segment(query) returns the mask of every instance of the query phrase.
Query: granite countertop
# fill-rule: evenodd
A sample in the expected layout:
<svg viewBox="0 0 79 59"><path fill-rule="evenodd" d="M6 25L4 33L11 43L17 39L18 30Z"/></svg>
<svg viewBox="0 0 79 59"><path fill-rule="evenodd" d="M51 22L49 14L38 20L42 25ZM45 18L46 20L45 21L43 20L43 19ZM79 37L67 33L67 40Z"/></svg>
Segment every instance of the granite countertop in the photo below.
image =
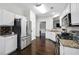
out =
<svg viewBox="0 0 79 59"><path fill-rule="evenodd" d="M60 39L61 44L66 47L77 48L79 49L79 42L78 42L74 40L64 39Z"/></svg>
<svg viewBox="0 0 79 59"><path fill-rule="evenodd" d="M57 36L57 34L61 34L61 31L57 30L58 29L54 30L56 29L51 30L47 29L46 31L53 33L55 33Z"/></svg>
<svg viewBox="0 0 79 59"><path fill-rule="evenodd" d="M10 34L8 35L0 35L2 37L7 37L15 35L18 35L16 34Z"/></svg>
<svg viewBox="0 0 79 59"><path fill-rule="evenodd" d="M55 32L61 32L61 29L46 29L46 31Z"/></svg>

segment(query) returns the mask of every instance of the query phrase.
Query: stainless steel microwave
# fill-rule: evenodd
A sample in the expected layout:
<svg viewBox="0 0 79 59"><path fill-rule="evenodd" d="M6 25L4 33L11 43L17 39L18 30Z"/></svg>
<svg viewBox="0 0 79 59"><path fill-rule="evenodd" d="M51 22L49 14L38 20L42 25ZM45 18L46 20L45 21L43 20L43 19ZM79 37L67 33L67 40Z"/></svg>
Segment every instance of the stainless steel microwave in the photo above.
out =
<svg viewBox="0 0 79 59"><path fill-rule="evenodd" d="M69 13L63 17L62 20L62 26L67 26L65 27L71 26L71 13Z"/></svg>

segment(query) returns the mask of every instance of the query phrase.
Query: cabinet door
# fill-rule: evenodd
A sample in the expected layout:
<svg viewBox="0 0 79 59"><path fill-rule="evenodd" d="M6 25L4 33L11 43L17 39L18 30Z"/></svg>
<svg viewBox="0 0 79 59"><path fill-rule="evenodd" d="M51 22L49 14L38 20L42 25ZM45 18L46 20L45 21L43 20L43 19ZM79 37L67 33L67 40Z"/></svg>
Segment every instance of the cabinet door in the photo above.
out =
<svg viewBox="0 0 79 59"><path fill-rule="evenodd" d="M79 24L79 4L77 3L72 3L71 6L71 21L73 25Z"/></svg>
<svg viewBox="0 0 79 59"><path fill-rule="evenodd" d="M64 53L64 48L62 44L61 43L60 41L60 55L63 55Z"/></svg>
<svg viewBox="0 0 79 59"><path fill-rule="evenodd" d="M17 35L15 35L14 38L14 50L17 49Z"/></svg>
<svg viewBox="0 0 79 59"><path fill-rule="evenodd" d="M21 38L21 49L24 49L26 46L26 38Z"/></svg>
<svg viewBox="0 0 79 59"><path fill-rule="evenodd" d="M28 37L26 41L26 45L27 47L30 43L31 45L31 37Z"/></svg>
<svg viewBox="0 0 79 59"><path fill-rule="evenodd" d="M48 31L46 31L46 37L47 39L51 39L50 34L50 32Z"/></svg>
<svg viewBox="0 0 79 59"><path fill-rule="evenodd" d="M50 35L52 41L56 42L57 41L56 38L56 33L52 32L50 33L51 37Z"/></svg>
<svg viewBox="0 0 79 59"><path fill-rule="evenodd" d="M15 35L12 37L13 41L13 51L17 49L17 35Z"/></svg>
<svg viewBox="0 0 79 59"><path fill-rule="evenodd" d="M2 13L3 13L1 9L0 10L0 25L3 25Z"/></svg>
<svg viewBox="0 0 79 59"><path fill-rule="evenodd" d="M64 51L63 49L64 55L79 55L79 49L67 47L64 47Z"/></svg>
<svg viewBox="0 0 79 59"><path fill-rule="evenodd" d="M8 25L13 26L14 24L14 14L8 11L4 10L3 11L3 23L4 25Z"/></svg>
<svg viewBox="0 0 79 59"><path fill-rule="evenodd" d="M5 54L8 54L14 51L15 49L16 51L17 43L17 37L15 36L10 36L12 37L7 37L6 39L5 50Z"/></svg>
<svg viewBox="0 0 79 59"><path fill-rule="evenodd" d="M0 37L0 55L3 55L5 52L5 42L3 37Z"/></svg>

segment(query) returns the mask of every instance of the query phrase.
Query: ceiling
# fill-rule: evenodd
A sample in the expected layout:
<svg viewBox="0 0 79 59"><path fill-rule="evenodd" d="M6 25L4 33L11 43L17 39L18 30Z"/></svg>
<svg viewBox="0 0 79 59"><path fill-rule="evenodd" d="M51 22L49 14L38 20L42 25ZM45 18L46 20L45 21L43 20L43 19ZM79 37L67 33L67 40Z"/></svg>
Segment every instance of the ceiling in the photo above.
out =
<svg viewBox="0 0 79 59"><path fill-rule="evenodd" d="M59 14L66 8L68 4L66 3L43 3L45 6L48 12L44 14L42 14L37 10L34 8L34 5L38 4L36 3L18 3L20 4L16 4L16 5L25 9L29 8L29 9L33 10L36 14L38 16L48 16L53 15L59 13ZM53 9L50 8L53 7Z"/></svg>
<svg viewBox="0 0 79 59"><path fill-rule="evenodd" d="M14 3L11 5L15 5L19 7L24 10L29 9L33 10L36 15L39 16L48 16L53 15L59 13L59 14L66 8L68 4L66 3L41 3L44 4L48 12L44 14L42 14L37 10L33 7L38 3ZM53 7L53 9L50 8Z"/></svg>

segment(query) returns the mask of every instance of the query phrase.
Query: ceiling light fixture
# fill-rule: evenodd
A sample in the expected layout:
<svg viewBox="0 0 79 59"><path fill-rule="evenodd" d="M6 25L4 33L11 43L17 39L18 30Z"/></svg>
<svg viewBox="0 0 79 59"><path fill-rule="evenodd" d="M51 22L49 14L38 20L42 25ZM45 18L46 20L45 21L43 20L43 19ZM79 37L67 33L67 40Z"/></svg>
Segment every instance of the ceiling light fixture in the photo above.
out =
<svg viewBox="0 0 79 59"><path fill-rule="evenodd" d="M34 6L39 12L43 13L43 14L47 12L47 11L44 4L40 4L42 5L36 6L38 5Z"/></svg>

